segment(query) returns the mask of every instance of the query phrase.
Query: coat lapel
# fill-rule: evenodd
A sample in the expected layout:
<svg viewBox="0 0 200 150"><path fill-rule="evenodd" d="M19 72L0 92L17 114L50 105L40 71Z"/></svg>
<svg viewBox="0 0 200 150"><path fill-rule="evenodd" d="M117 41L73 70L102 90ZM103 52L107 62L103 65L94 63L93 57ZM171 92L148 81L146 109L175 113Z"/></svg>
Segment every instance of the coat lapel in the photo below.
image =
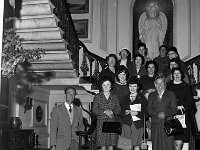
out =
<svg viewBox="0 0 200 150"><path fill-rule="evenodd" d="M78 109L74 104L73 109L74 113L73 111L73 117L72 124L72 126L77 119L78 121L79 114L78 113Z"/></svg>
<svg viewBox="0 0 200 150"><path fill-rule="evenodd" d="M70 119L67 108L66 109L65 104L62 104L61 108L63 115L64 118L67 118L65 120L71 124Z"/></svg>

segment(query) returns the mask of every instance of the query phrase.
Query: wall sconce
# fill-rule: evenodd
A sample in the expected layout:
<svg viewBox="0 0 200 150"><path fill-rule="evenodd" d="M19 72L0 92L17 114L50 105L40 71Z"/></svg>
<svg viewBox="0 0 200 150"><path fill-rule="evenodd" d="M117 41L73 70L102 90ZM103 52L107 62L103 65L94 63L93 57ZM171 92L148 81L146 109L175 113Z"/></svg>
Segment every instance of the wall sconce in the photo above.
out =
<svg viewBox="0 0 200 150"><path fill-rule="evenodd" d="M31 109L33 105L32 104L33 99L29 97L27 97L26 102L24 106L24 113L26 113L26 111Z"/></svg>

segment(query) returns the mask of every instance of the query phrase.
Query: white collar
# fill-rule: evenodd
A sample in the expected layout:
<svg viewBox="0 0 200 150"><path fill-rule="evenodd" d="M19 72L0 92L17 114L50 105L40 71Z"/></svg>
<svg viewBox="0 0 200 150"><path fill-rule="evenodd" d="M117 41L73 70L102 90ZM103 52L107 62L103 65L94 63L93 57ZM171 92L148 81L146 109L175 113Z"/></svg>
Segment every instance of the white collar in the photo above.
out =
<svg viewBox="0 0 200 150"><path fill-rule="evenodd" d="M162 91L160 95L158 93L158 95L161 99L163 95L165 91L166 90Z"/></svg>
<svg viewBox="0 0 200 150"><path fill-rule="evenodd" d="M69 109L70 105L71 107L72 110L73 108L73 104L71 104L69 105L66 101L65 103L64 103L66 108L67 108L68 111Z"/></svg>
<svg viewBox="0 0 200 150"><path fill-rule="evenodd" d="M174 80L173 82L174 84L178 84L182 83L182 81L178 81L178 82Z"/></svg>

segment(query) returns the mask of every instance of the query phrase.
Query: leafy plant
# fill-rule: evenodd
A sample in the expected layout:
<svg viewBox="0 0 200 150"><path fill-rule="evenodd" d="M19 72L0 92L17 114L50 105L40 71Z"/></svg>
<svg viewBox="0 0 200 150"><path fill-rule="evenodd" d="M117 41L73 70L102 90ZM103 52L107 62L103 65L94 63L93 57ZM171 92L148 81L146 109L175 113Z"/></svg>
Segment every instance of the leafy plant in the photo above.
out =
<svg viewBox="0 0 200 150"><path fill-rule="evenodd" d="M21 44L21 40L19 36L19 35L16 34L15 30L11 28L12 29L5 29L3 30L2 53L2 75L5 77L11 77L15 72L18 65L23 63L25 60L32 61L41 59L42 55L45 54L44 50L40 48L36 49L25 49ZM12 18L7 20L6 20L7 22L14 19Z"/></svg>

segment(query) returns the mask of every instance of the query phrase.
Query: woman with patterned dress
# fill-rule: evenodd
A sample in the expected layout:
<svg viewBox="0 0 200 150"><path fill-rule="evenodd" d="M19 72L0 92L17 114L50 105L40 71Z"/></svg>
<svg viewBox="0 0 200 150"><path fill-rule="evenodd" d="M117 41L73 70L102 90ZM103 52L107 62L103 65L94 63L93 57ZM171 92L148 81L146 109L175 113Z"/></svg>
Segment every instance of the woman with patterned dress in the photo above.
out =
<svg viewBox="0 0 200 150"><path fill-rule="evenodd" d="M140 150L140 145L142 141L144 132L144 127L143 129L144 121L144 117L146 117L147 104L148 104L147 100L141 92L137 92L139 91L140 83L139 79L135 77L131 77L128 82L128 85L130 93L123 98L121 110L122 114L122 121L123 125L122 130L122 136L133 139L132 140L132 143L134 150ZM131 110L131 105L136 105L141 107L141 109L139 110ZM135 120L131 117L134 116L138 118L138 120Z"/></svg>
<svg viewBox="0 0 200 150"><path fill-rule="evenodd" d="M102 89L101 89L100 93L96 94L94 98L92 111L97 117L97 145L101 147L101 150L106 150L108 146L108 148L109 150L113 150L113 146L114 148L116 146L118 141L118 137L117 133L106 133L102 132L102 130L103 122L110 121L116 122L116 116L118 116L120 114L121 110L119 103L119 101L117 95L116 95L111 92L112 86L112 80L108 77L103 79L102 80L100 83Z"/></svg>
<svg viewBox="0 0 200 150"><path fill-rule="evenodd" d="M175 94L171 91L166 90L166 86L165 77L163 76L160 76L156 77L154 82L156 89L156 91L151 93L150 94L148 98L148 104L147 111L151 118L151 130L152 150L174 150L174 136L167 136L167 135L164 130L164 121L166 117L174 116L176 114L177 110L177 103Z"/></svg>
<svg viewBox="0 0 200 150"><path fill-rule="evenodd" d="M174 138L175 140L175 149L178 150L182 150L183 146L183 142L188 142L190 138L190 134L189 111L190 110L192 106L194 101L193 100L192 92L190 86L183 80L184 78L184 72L179 68L173 68L172 71L172 79L174 79L167 83L167 89L173 91L175 94L177 99L178 111L176 115L177 115L178 119L180 119L180 121L185 118L185 121L183 120L183 133L175 136Z"/></svg>

